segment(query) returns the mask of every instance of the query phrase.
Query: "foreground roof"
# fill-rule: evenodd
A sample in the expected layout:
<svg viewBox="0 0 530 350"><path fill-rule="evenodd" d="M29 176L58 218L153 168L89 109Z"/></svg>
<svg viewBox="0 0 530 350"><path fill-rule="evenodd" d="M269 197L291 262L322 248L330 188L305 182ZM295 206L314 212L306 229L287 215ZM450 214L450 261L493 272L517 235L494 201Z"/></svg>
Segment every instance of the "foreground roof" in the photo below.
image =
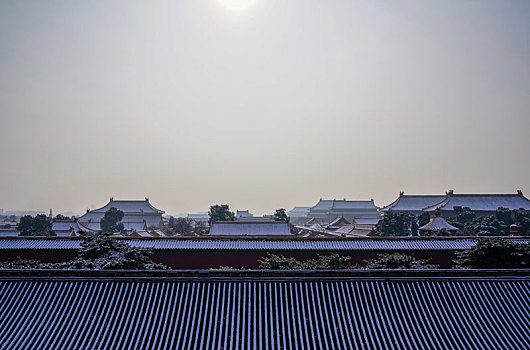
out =
<svg viewBox="0 0 530 350"><path fill-rule="evenodd" d="M148 248L155 250L248 250L305 251L363 251L367 250L382 251L398 250L403 251L426 250L462 250L471 248L477 244L478 239L415 239L370 239L348 240L344 239L338 240L185 240L161 238L157 239L122 239L133 247ZM0 240L0 251L5 250L74 250L79 249L81 240L75 239L33 239L8 238ZM522 243L530 243L530 239L515 239L511 241Z"/></svg>
<svg viewBox="0 0 530 350"><path fill-rule="evenodd" d="M375 273L362 275L332 274L311 276L310 272L299 273L233 272L223 275L205 271L194 274L163 272L158 274L139 272L135 278L119 272L91 274L76 272L63 276L40 274L31 271L0 277L0 343L6 349L54 349L61 348L84 349L139 349L222 348L226 349L289 348L336 348L463 349L476 348L499 349L503 348L530 349L530 309L528 303L529 280L527 276L433 276L424 277L411 271L395 276Z"/></svg>

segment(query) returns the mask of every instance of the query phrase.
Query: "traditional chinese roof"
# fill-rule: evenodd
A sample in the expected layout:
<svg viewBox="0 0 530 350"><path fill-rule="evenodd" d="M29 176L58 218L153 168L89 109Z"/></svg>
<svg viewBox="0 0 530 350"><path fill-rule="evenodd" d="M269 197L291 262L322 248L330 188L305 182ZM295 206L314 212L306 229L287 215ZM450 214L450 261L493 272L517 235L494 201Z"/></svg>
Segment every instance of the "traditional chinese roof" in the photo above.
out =
<svg viewBox="0 0 530 350"><path fill-rule="evenodd" d="M113 207L124 212L124 214L136 213L151 214L164 214L165 212L156 208L150 204L148 197L143 200L115 200L112 196L108 203L104 206L100 208L91 211L97 213L104 213Z"/></svg>
<svg viewBox="0 0 530 350"><path fill-rule="evenodd" d="M285 222L267 221L224 221L212 222L210 230L210 235L239 236L251 235L252 236L287 235L291 235L289 224Z"/></svg>
<svg viewBox="0 0 530 350"><path fill-rule="evenodd" d="M439 216L436 216L430 220L430 222L419 228L419 230L426 231L441 231L445 229L445 230L450 231L456 231L459 229L451 225L443 218Z"/></svg>
<svg viewBox="0 0 530 350"><path fill-rule="evenodd" d="M312 210L322 210L327 211L335 209L338 210L345 210L365 209L372 210L377 208L372 200L352 200L340 199L326 200L320 199L318 203L314 206L309 209Z"/></svg>
<svg viewBox="0 0 530 350"><path fill-rule="evenodd" d="M326 226L330 227L341 226L350 224L351 223L342 216L338 216L340 217L337 217L333 220Z"/></svg>
<svg viewBox="0 0 530 350"><path fill-rule="evenodd" d="M519 191L515 194L456 194L452 191L449 191L441 202L438 203L425 208L424 211L432 212L438 210L454 210L454 206L468 207L473 211L486 211L491 212L495 211L500 207L507 208L511 210L520 209L530 210L530 201Z"/></svg>
<svg viewBox="0 0 530 350"><path fill-rule="evenodd" d="M420 272L412 270L405 271L327 272L323 274L316 271L287 272L273 271L241 272L199 271L195 273L174 271L152 272L58 271L29 271L2 271L0 278L0 344L7 349L194 349L259 349L265 344L270 348L329 349L333 348L348 349L366 348L373 349L530 349L530 315L528 311L528 293L530 281L527 275L507 272L457 271Z"/></svg>
<svg viewBox="0 0 530 350"><path fill-rule="evenodd" d="M399 196L395 201L379 210L383 212L392 211L422 211L422 209L427 207L441 202L445 199L445 195L406 195L402 191Z"/></svg>
<svg viewBox="0 0 530 350"><path fill-rule="evenodd" d="M139 223L143 223L149 228L154 227L158 228L162 223L162 215L164 211L157 209L150 204L148 199L142 200L116 200L111 198L108 204L103 207L94 210L88 211L85 214L78 218L78 223L82 229L93 231L101 231L100 222L106 211L113 207L119 210L123 211L124 215L121 221L128 230L144 230L143 224L141 228Z"/></svg>
<svg viewBox="0 0 530 350"><path fill-rule="evenodd" d="M308 220L304 225L309 226L316 224L319 224L320 225L319 221L315 218L312 218Z"/></svg>
<svg viewBox="0 0 530 350"><path fill-rule="evenodd" d="M65 220L55 220L55 218L52 222L52 229L56 234L57 236L62 237L73 237L77 236L77 231L86 231L85 227L79 225L77 219Z"/></svg>
<svg viewBox="0 0 530 350"><path fill-rule="evenodd" d="M410 251L436 250L449 251L470 249L477 244L478 239L460 238L449 238L445 239L439 238L401 238L387 239L371 238L352 240L343 239L339 240L225 240L221 239L211 240L200 239L194 240L185 240L169 238L162 238L158 239L122 239L128 244L135 247L148 248L155 250L204 250L208 251L215 250L224 250L243 251L247 250L280 251ZM0 251L5 250L76 250L80 248L80 239L57 239L10 237L0 239ZM530 243L530 239L520 239L504 238L517 243Z"/></svg>
<svg viewBox="0 0 530 350"><path fill-rule="evenodd" d="M293 209L288 212L288 215L291 217L305 217L307 216L309 212L311 207L305 206L295 206Z"/></svg>

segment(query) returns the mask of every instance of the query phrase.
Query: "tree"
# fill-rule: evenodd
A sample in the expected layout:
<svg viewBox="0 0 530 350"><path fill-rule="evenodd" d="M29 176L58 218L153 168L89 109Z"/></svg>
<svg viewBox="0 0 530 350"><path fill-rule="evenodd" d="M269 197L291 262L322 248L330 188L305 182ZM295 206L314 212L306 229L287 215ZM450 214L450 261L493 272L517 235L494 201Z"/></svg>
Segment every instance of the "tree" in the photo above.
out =
<svg viewBox="0 0 530 350"><path fill-rule="evenodd" d="M455 206L453 209L455 214L455 216L448 219L449 223L454 226L461 229L470 228L474 219L475 219L476 214L468 207Z"/></svg>
<svg viewBox="0 0 530 350"><path fill-rule="evenodd" d="M395 253L393 254L379 254L377 259L366 260L366 268L369 269L435 269L438 267L435 265L429 265L427 260L422 260L416 259L411 255L405 254Z"/></svg>
<svg viewBox="0 0 530 350"><path fill-rule="evenodd" d="M168 228L173 228L176 222L176 220L172 215L169 219L168 224Z"/></svg>
<svg viewBox="0 0 530 350"><path fill-rule="evenodd" d="M0 261L0 269L38 269L42 268L41 264L40 262L36 260L32 260L18 259L19 260L7 261Z"/></svg>
<svg viewBox="0 0 530 350"><path fill-rule="evenodd" d="M235 219L235 214L229 210L229 206L225 204L223 205L215 205L211 206L209 212L208 211L209 219L209 223L211 226L212 221L234 221Z"/></svg>
<svg viewBox="0 0 530 350"><path fill-rule="evenodd" d="M415 216L411 214L400 212L387 212L383 217L376 226L376 231L378 235L383 236L406 236L412 233L416 233L412 231L417 229L417 225Z"/></svg>
<svg viewBox="0 0 530 350"><path fill-rule="evenodd" d="M509 268L530 268L530 244L517 243L501 238L481 238L473 248L463 251L457 253L457 258L455 262L457 268L473 268L477 269L494 268L498 268L502 269Z"/></svg>
<svg viewBox="0 0 530 350"><path fill-rule="evenodd" d="M58 214L55 218L55 220L71 220L71 218L67 216L61 215L63 214Z"/></svg>
<svg viewBox="0 0 530 350"><path fill-rule="evenodd" d="M425 225L430 222L430 216L429 212L423 212L417 217L418 221L418 226L421 227Z"/></svg>
<svg viewBox="0 0 530 350"><path fill-rule="evenodd" d="M52 224L44 214L39 214L34 217L26 215L21 218L19 223L17 227L21 232L20 236L42 236L46 235L55 236L55 234L52 230Z"/></svg>
<svg viewBox="0 0 530 350"><path fill-rule="evenodd" d="M207 233L207 226L205 222L203 221L194 221L194 225L193 232L195 235L203 235Z"/></svg>
<svg viewBox="0 0 530 350"><path fill-rule="evenodd" d="M172 230L175 234L182 235L192 235L194 227L193 220L186 218L177 218L174 225L173 226Z"/></svg>
<svg viewBox="0 0 530 350"><path fill-rule="evenodd" d="M288 222L288 217L284 208L279 208L281 209L277 209L274 214L274 220L277 221L283 221Z"/></svg>
<svg viewBox="0 0 530 350"><path fill-rule="evenodd" d="M124 215L123 211L119 210L115 207L111 207L104 215L103 220L102 218L100 222L101 231L105 233L109 233L124 232L124 225L120 222Z"/></svg>
<svg viewBox="0 0 530 350"><path fill-rule="evenodd" d="M266 258L258 260L260 264L260 269L275 270L304 270L327 269L348 269L352 268L350 262L351 258L337 254L323 255L319 255L317 259L310 259L305 261L301 261L291 257L286 257L282 255L269 254Z"/></svg>
<svg viewBox="0 0 530 350"><path fill-rule="evenodd" d="M77 258L69 262L57 264L54 267L65 269L94 269L98 270L105 269L165 269L167 266L153 262L148 255L152 255L152 250L134 247L111 237L110 233L100 233L84 232L80 234L82 239L80 251Z"/></svg>

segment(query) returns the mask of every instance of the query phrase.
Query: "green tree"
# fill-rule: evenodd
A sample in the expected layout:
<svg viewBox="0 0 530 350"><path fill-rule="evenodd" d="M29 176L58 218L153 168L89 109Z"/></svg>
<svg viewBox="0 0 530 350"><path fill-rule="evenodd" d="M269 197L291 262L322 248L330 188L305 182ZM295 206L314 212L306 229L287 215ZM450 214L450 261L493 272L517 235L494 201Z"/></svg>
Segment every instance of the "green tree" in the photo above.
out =
<svg viewBox="0 0 530 350"><path fill-rule="evenodd" d="M366 260L366 268L369 269L435 269L439 266L434 265L430 265L427 260L423 260L415 259L412 255L406 254L395 253L393 254L380 254L377 259Z"/></svg>
<svg viewBox="0 0 530 350"><path fill-rule="evenodd" d="M288 217L284 208L279 208L281 209L277 209L274 214L274 220L277 221L283 221L288 222Z"/></svg>
<svg viewBox="0 0 530 350"><path fill-rule="evenodd" d="M176 222L176 220L172 215L169 219L168 224L168 228L171 228L169 229L173 228Z"/></svg>
<svg viewBox="0 0 530 350"><path fill-rule="evenodd" d="M317 259L311 259L303 261L298 260L292 257L286 257L282 255L277 255L269 253L267 257L259 260L260 265L259 269L276 270L304 270L327 269L349 269L353 267L350 265L351 258L334 253L327 255L319 255Z"/></svg>
<svg viewBox="0 0 530 350"><path fill-rule="evenodd" d="M429 212L423 212L417 217L418 221L418 226L421 227L425 225L430 222L430 216Z"/></svg>
<svg viewBox="0 0 530 350"><path fill-rule="evenodd" d="M22 236L42 236L46 235L55 236L55 234L52 230L52 223L48 219L46 215L42 214L39 214L34 217L27 215L22 217L17 227L20 231Z"/></svg>
<svg viewBox="0 0 530 350"><path fill-rule="evenodd" d="M58 220L71 220L71 218L67 216L61 215L63 214L59 214L53 219Z"/></svg>
<svg viewBox="0 0 530 350"><path fill-rule="evenodd" d="M123 211L119 210L115 207L111 207L104 215L100 222L101 231L105 233L109 233L124 232L124 225L120 222L124 215Z"/></svg>
<svg viewBox="0 0 530 350"><path fill-rule="evenodd" d="M464 268L485 269L490 268L494 269L517 268L530 268L530 244L515 243L515 242L501 238L481 238L473 248L463 251L457 253L457 258L455 262L457 268Z"/></svg>
<svg viewBox="0 0 530 350"><path fill-rule="evenodd" d="M470 229L475 218L476 214L468 207L455 206L453 209L454 211L454 216L448 219L449 223L454 226L461 229Z"/></svg>
<svg viewBox="0 0 530 350"><path fill-rule="evenodd" d="M0 261L0 269L38 269L42 268L41 264L40 262L36 260L32 260L18 259L19 260L7 261Z"/></svg>
<svg viewBox="0 0 530 350"><path fill-rule="evenodd" d="M233 221L235 220L235 216L234 212L231 212L228 205L224 204L225 205L215 205L211 206L209 212L208 211L209 219L209 223L211 226L212 221Z"/></svg>
<svg viewBox="0 0 530 350"><path fill-rule="evenodd" d="M120 240L112 238L110 233L97 233L85 232L80 234L82 239L80 250L77 258L69 262L57 264L54 267L65 269L129 269L133 270L140 269L165 269L167 266L153 262L150 258L153 250L133 247Z"/></svg>
<svg viewBox="0 0 530 350"><path fill-rule="evenodd" d="M412 233L417 233L413 231L416 230L417 232L417 225L415 216L411 214L400 212L387 212L381 219L376 226L376 231L378 235L383 236L407 236Z"/></svg>

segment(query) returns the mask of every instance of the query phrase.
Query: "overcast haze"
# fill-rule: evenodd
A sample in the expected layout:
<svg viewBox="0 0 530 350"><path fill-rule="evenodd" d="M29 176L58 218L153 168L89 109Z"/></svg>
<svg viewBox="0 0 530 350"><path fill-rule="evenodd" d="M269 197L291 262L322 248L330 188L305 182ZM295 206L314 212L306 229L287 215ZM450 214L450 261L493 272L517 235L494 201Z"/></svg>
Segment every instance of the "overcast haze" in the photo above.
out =
<svg viewBox="0 0 530 350"><path fill-rule="evenodd" d="M1 139L0 208L83 212L87 207L104 205L110 198L150 198L153 204L169 213L205 211L214 203L228 203L232 209L248 209L256 213L272 212L275 208L314 204L321 198L374 199L377 205L389 204L402 189L408 193L485 192L530 192L530 1L285 1L257 0L243 11L231 11L215 0L157 2L133 1L1 1L0 6L0 97Z"/></svg>

